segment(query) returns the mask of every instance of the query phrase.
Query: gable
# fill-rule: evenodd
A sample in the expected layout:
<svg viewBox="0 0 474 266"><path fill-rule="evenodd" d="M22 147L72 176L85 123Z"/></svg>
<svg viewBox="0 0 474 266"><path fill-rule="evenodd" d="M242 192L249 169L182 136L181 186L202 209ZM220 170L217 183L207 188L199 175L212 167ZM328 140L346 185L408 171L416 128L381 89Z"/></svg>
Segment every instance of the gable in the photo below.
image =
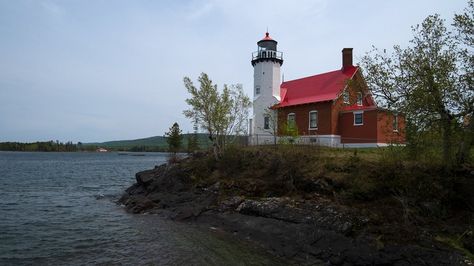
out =
<svg viewBox="0 0 474 266"><path fill-rule="evenodd" d="M343 69L345 70L337 70L299 79L283 82L280 87L281 95L281 102L275 107L278 108L296 105L319 102L334 100L337 98L345 87L348 79L352 79L355 74L358 70L358 67L351 66Z"/></svg>

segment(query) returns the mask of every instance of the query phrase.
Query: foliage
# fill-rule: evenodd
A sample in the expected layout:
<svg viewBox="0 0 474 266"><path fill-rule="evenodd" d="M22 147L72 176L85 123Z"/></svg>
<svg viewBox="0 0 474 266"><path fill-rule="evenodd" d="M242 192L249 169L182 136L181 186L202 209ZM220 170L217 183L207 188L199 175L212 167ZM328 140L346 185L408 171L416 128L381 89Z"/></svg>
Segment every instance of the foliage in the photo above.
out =
<svg viewBox="0 0 474 266"><path fill-rule="evenodd" d="M279 130L285 137L280 138L279 142L281 143L279 144L292 144L296 143L299 137L299 133L298 128L295 122L292 123L290 122L281 121L279 126L280 130Z"/></svg>
<svg viewBox="0 0 474 266"><path fill-rule="evenodd" d="M192 81L187 77L184 78L184 85L192 97L185 100L190 107L190 109L184 111L185 116L195 121L209 134L209 138L213 144L215 157L219 157L227 142L232 142L236 136L239 136L247 130L247 121L250 104L250 98L244 94L241 84L226 86L225 84L221 93L216 86L212 83L207 74L202 73L198 79L200 86L199 88L195 87Z"/></svg>
<svg viewBox="0 0 474 266"><path fill-rule="evenodd" d="M183 140L182 132L179 127L179 124L175 122L169 129L170 130L164 134L167 136L167 142L169 147L169 151L173 153L175 153L179 151L182 145L182 138Z"/></svg>
<svg viewBox="0 0 474 266"><path fill-rule="evenodd" d="M454 159L452 148L459 131L462 119L467 116L472 116L474 109L474 95L472 86L467 85L468 76L472 76L472 72L472 68L461 67L463 60L461 48L451 32L446 28L444 20L437 15L427 17L421 24L412 28L414 34L409 46L405 48L395 45L392 53L381 52L376 48L362 59L362 66L365 70L366 80L380 106L395 111L405 113L407 120L407 136L409 145L419 145L422 136L431 131L440 132L444 162L449 163ZM472 36L472 32L466 32L465 36ZM469 68L471 75L466 75Z"/></svg>
<svg viewBox="0 0 474 266"><path fill-rule="evenodd" d="M471 231L467 230L460 236L441 236L439 235L435 237L435 240L446 244L457 250L461 251L468 258L472 261L474 261L474 254L465 247L462 241L463 237L468 234L472 235L474 233Z"/></svg>
<svg viewBox="0 0 474 266"><path fill-rule="evenodd" d="M197 133L193 133L195 134L188 135L187 142L187 151L188 153L192 153L199 150L200 148L199 146L198 135Z"/></svg>
<svg viewBox="0 0 474 266"><path fill-rule="evenodd" d="M295 145L279 145L275 146L243 147L229 146L218 161L212 156L204 156L191 160L194 178L209 186L220 181L226 194L250 197L293 196L303 197L315 193L333 196L349 204L360 202L376 202L382 200L391 202L399 212L401 221L410 223L422 216L445 218L453 208L468 210L474 208L471 193L472 183L469 179L472 166L454 170L432 161L413 161L403 155L403 147L391 147L384 149L339 149L322 147L316 153L313 146Z"/></svg>
<svg viewBox="0 0 474 266"><path fill-rule="evenodd" d="M85 150L95 150L97 147L89 145L84 145L80 142L76 145L69 141L69 142L64 143L57 141L56 142L52 141L46 142L23 143L17 142L4 142L0 143L0 150L5 151L30 151L53 152L71 152Z"/></svg>
<svg viewBox="0 0 474 266"><path fill-rule="evenodd" d="M277 111L272 109L270 108L272 107L269 107L264 110L264 117L268 117L268 128L262 128L260 129L272 135L274 140L274 145L278 144L277 143L278 129L278 120Z"/></svg>

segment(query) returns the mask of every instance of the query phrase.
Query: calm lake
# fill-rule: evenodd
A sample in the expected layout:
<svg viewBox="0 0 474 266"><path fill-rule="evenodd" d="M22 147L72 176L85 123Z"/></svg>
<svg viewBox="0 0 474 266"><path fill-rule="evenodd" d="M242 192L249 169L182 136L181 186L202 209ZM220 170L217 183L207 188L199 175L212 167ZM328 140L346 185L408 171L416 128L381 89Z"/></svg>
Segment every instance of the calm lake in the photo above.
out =
<svg viewBox="0 0 474 266"><path fill-rule="evenodd" d="M191 224L178 223L152 215L135 215L126 213L123 208L115 203L125 189L135 181L134 174L139 171L151 168L166 161L166 153L147 153L143 156L119 155L115 153L44 153L0 152L0 265L179 265L275 265L277 261L259 248L239 241L228 235L200 228Z"/></svg>

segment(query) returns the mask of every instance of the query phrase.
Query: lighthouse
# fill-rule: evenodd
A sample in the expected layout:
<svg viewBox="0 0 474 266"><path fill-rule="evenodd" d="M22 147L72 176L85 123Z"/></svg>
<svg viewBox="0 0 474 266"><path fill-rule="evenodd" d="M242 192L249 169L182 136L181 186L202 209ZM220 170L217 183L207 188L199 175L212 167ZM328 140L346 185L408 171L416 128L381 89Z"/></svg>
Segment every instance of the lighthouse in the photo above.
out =
<svg viewBox="0 0 474 266"><path fill-rule="evenodd" d="M270 116L273 111L268 108L280 102L280 87L281 83L280 76L280 69L283 63L283 53L277 50L277 41L271 38L268 32L266 32L265 37L257 42L257 51L252 53L252 58L251 63L254 68L253 113L250 129L250 133L252 136L252 142L253 142L260 137L260 142L264 141L264 139L272 138L271 135L275 133L271 130L277 127L276 126L271 124L276 122L276 115Z"/></svg>

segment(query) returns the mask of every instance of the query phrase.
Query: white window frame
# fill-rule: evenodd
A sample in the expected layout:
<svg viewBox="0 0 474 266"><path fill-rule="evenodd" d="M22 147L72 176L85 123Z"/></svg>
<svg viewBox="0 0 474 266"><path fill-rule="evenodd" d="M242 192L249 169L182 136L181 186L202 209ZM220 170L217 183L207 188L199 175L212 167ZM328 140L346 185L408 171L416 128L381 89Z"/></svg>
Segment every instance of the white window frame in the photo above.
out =
<svg viewBox="0 0 474 266"><path fill-rule="evenodd" d="M308 125L310 130L313 130L318 129L318 112L317 110L313 110L309 112L309 115L308 120L309 124ZM316 115L315 119L316 125L317 126L313 127L311 125L311 116L314 112Z"/></svg>
<svg viewBox="0 0 474 266"><path fill-rule="evenodd" d="M358 106L362 106L363 104L363 97L362 92L358 92L357 95L357 104Z"/></svg>
<svg viewBox="0 0 474 266"><path fill-rule="evenodd" d="M354 124L352 125L356 126L360 126L364 124L364 118L363 116L364 112L362 111L356 111L358 112L353 112L354 118ZM356 115L361 115L361 123L356 123Z"/></svg>
<svg viewBox="0 0 474 266"><path fill-rule="evenodd" d="M287 116L287 123L289 127L290 125L290 116L293 116L293 119L294 125L292 125L296 127L296 114L294 113L289 113Z"/></svg>
<svg viewBox="0 0 474 266"><path fill-rule="evenodd" d="M261 87L258 85L256 86L255 87L255 95L260 95L261 91Z"/></svg>
<svg viewBox="0 0 474 266"><path fill-rule="evenodd" d="M344 89L343 96L343 100L344 104L350 104L350 95L347 89L348 88Z"/></svg>
<svg viewBox="0 0 474 266"><path fill-rule="evenodd" d="M265 130L269 130L270 128L270 116L268 115L264 115L264 121L263 125L264 123L263 128Z"/></svg>

